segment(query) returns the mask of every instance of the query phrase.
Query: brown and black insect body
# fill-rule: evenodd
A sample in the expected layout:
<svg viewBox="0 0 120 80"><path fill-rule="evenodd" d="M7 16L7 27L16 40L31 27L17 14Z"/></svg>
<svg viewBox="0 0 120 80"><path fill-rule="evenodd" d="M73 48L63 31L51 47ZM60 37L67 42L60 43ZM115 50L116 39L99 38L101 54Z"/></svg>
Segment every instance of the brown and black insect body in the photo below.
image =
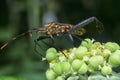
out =
<svg viewBox="0 0 120 80"><path fill-rule="evenodd" d="M50 38L52 41L54 45L54 37L57 36L61 36L68 35L70 39L73 43L74 45L74 41L72 36L77 35L83 35L86 31L83 27L89 24L90 23L95 22L97 30L100 32L102 32L104 28L103 29L103 24L95 17L91 17L75 25L61 23L55 22L47 23L43 26L45 27L33 29L19 35L15 37L10 41L6 43L1 47L0 46L0 50L1 50L7 46L10 42L15 40L25 35L30 35L28 36L32 37L32 32L36 32L36 34L45 34L38 37L38 38L34 40L35 44L37 44L37 42L43 39Z"/></svg>

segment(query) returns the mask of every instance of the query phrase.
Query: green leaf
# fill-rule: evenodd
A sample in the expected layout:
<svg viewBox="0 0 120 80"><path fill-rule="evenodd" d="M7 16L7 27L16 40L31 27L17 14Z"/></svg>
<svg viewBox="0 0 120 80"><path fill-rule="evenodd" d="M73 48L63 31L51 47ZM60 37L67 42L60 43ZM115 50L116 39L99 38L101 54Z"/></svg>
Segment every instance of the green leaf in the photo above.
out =
<svg viewBox="0 0 120 80"><path fill-rule="evenodd" d="M107 78L101 75L95 75L88 77L88 80L109 80Z"/></svg>

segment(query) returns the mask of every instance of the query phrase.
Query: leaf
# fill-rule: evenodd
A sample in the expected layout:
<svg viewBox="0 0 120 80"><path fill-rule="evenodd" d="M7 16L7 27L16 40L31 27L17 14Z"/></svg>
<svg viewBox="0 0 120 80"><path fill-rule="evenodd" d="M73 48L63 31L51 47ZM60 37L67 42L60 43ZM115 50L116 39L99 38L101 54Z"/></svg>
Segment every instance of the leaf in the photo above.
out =
<svg viewBox="0 0 120 80"><path fill-rule="evenodd" d="M88 77L88 80L109 80L107 78L101 75L95 75Z"/></svg>

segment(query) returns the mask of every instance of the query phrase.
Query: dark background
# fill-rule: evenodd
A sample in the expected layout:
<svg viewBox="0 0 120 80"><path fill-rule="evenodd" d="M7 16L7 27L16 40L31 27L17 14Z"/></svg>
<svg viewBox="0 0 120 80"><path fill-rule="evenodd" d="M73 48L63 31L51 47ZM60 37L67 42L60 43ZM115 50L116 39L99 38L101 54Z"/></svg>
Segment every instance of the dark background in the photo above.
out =
<svg viewBox="0 0 120 80"><path fill-rule="evenodd" d="M29 29L43 27L43 24L49 22L53 21L57 21L63 23L67 23L75 25L81 21L93 16L97 17L104 25L104 30L105 31L100 34L98 32L95 27L95 26L94 22L84 27L87 31L87 33L81 36L82 39L87 38L93 38L97 41L104 42L110 41L120 43L120 35L119 37L120 31L120 0L0 0L0 44L1 46L6 42L10 40L17 35L21 33L25 32ZM34 50L34 40L38 35L34 35L33 39L28 37L29 36L25 36L20 39L11 42L6 48L1 51L0 52L0 76L15 76L25 78L28 80L44 80L45 78L45 71L48 65L45 61L41 61L41 57L39 54L45 55L45 52L48 47L49 46L45 45L40 41L41 46L43 49L37 46L37 50L40 52L36 54ZM64 37L59 37L55 39L55 41L58 47L62 49L66 49L72 47L73 47L69 38L62 36ZM80 44L79 40L75 39L76 44ZM48 39L46 42L50 44Z"/></svg>

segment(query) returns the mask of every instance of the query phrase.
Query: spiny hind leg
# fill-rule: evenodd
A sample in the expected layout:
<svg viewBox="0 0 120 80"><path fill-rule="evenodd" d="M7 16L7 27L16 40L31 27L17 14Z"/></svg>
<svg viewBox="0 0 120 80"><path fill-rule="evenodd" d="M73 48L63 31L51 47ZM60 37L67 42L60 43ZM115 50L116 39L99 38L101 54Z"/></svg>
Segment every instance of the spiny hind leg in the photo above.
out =
<svg viewBox="0 0 120 80"><path fill-rule="evenodd" d="M73 26L75 27L71 29L70 32L73 32L75 29L83 27L93 22L95 22L96 26L97 29L100 34L104 29L103 24L95 17L91 17L87 19L82 21L82 22L79 23Z"/></svg>
<svg viewBox="0 0 120 80"><path fill-rule="evenodd" d="M42 41L44 44L50 47L54 47L55 48L59 51L60 51L64 54L65 58L66 56L62 50L62 48L61 50L58 46L57 48L54 37L52 35L48 36L40 36L39 39L38 37L36 42L35 40L35 44L39 46L41 49L41 45L37 42L43 40L44 39L48 39L48 37L51 41L51 43L50 44L45 42L46 41Z"/></svg>
<svg viewBox="0 0 120 80"><path fill-rule="evenodd" d="M51 38L50 37L53 47L55 48L59 51L67 58L68 58L62 50L61 48L60 50L59 46L58 48L55 42L54 37L52 35L50 36Z"/></svg>
<svg viewBox="0 0 120 80"><path fill-rule="evenodd" d="M43 51L46 51L44 47L43 47L37 42L40 41L49 47L53 47L58 48L55 46L55 42L53 36L51 39L51 36L39 36L38 38L34 40L35 46L34 48L35 52L40 54L37 50L37 46L42 49L43 53L45 52ZM46 39L50 39L51 41L51 43L48 43L44 41L42 41ZM41 56L43 56L42 53Z"/></svg>
<svg viewBox="0 0 120 80"><path fill-rule="evenodd" d="M76 47L77 46L73 38L74 37L80 41L81 42L82 41L86 41L88 44L88 41L84 39L83 39L80 37L76 35L73 35L69 34L69 37L72 42L73 46Z"/></svg>
<svg viewBox="0 0 120 80"><path fill-rule="evenodd" d="M71 41L73 46L75 47L76 45L72 35L70 34L68 35Z"/></svg>

